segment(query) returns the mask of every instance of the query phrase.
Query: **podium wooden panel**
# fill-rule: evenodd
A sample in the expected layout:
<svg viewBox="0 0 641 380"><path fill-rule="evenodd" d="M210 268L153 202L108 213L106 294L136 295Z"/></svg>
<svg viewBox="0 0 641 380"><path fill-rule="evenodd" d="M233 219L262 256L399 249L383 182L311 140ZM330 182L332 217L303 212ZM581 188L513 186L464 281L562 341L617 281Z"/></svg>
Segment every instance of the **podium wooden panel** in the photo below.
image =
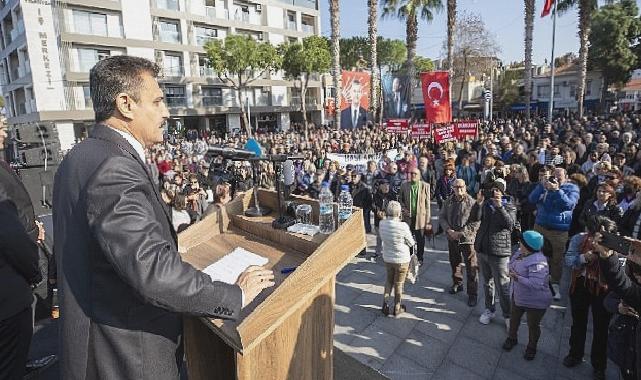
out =
<svg viewBox="0 0 641 380"><path fill-rule="evenodd" d="M313 237L273 229L270 222L279 214L275 211L264 217L246 217L243 212L253 204L252 191L241 194L223 208L194 225L179 235L179 248L184 260L201 270L239 246L269 259L267 267L274 270L276 286L264 291L249 305L244 307L237 321L189 317L185 318L185 346L190 380L221 379L333 379L332 359L335 289L335 274L366 246L362 211L358 210L331 235L318 234ZM274 191L258 191L260 204L277 210L277 196ZM294 197L295 202L312 204L312 221L318 223L319 203L311 199ZM292 274L280 274L282 268L298 266Z"/></svg>

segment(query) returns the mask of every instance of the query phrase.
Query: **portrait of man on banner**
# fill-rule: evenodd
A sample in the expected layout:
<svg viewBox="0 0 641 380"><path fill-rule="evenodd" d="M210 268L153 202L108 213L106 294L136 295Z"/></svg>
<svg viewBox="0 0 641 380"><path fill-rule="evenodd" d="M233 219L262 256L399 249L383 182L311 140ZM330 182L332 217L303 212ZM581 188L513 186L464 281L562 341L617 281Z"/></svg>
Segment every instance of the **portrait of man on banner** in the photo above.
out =
<svg viewBox="0 0 641 380"><path fill-rule="evenodd" d="M341 128L346 129L358 128L364 126L368 119L369 96L370 88L370 73L362 72L342 71L342 78L341 115Z"/></svg>
<svg viewBox="0 0 641 380"><path fill-rule="evenodd" d="M427 72L421 73L421 83L427 121L433 123L447 123L451 122L451 107L449 89L449 74L445 71L437 71L433 72Z"/></svg>
<svg viewBox="0 0 641 380"><path fill-rule="evenodd" d="M385 119L394 119L398 118L405 119L410 117L410 109L409 105L410 93L409 78L405 75L386 72L383 76L382 83L384 102L384 108L383 110Z"/></svg>

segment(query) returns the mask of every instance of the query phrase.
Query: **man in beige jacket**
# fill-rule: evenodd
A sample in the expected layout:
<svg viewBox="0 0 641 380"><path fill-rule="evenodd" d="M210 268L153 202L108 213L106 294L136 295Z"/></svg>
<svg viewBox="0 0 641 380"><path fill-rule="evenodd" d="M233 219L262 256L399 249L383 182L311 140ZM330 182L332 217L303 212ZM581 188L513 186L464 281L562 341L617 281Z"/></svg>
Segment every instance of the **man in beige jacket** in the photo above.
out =
<svg viewBox="0 0 641 380"><path fill-rule="evenodd" d="M409 181L403 183L400 188L399 199L402 206L403 216L403 220L408 224L416 242L417 246L416 254L420 264L422 265L424 257L425 231L431 229L430 192L430 185L422 180L420 171L414 164L408 168Z"/></svg>

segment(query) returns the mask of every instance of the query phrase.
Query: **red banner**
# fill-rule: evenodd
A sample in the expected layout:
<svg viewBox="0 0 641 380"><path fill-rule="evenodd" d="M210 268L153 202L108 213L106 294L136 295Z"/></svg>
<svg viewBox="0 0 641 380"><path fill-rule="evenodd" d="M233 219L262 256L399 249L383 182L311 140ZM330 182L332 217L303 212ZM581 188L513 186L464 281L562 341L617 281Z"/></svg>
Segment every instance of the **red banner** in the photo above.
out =
<svg viewBox="0 0 641 380"><path fill-rule="evenodd" d="M455 134L458 139L462 141L468 138L472 138L473 139L477 137L478 129L478 122L474 121L462 121L453 123L455 127Z"/></svg>
<svg viewBox="0 0 641 380"><path fill-rule="evenodd" d="M425 106L426 120L432 123L447 123L451 122L451 107L449 89L449 75L447 71L421 72L421 78L423 98Z"/></svg>
<svg viewBox="0 0 641 380"><path fill-rule="evenodd" d="M431 124L413 124L411 128L411 136L414 138L426 138L431 136L432 131Z"/></svg>
<svg viewBox="0 0 641 380"><path fill-rule="evenodd" d="M434 137L435 143L439 144L457 140L456 130L455 125L451 124L444 125L439 125L434 128Z"/></svg>
<svg viewBox="0 0 641 380"><path fill-rule="evenodd" d="M386 128L388 132L399 133L403 133L409 131L409 120L407 119L391 119L387 121L387 123Z"/></svg>

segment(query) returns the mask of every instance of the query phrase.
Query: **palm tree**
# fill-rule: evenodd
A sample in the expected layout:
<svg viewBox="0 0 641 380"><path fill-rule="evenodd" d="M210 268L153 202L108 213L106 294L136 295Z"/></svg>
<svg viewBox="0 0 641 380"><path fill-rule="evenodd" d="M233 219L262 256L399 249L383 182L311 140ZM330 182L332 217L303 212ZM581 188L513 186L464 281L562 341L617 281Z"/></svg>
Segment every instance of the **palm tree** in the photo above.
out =
<svg viewBox="0 0 641 380"><path fill-rule="evenodd" d="M579 21L578 32L580 43L579 56L580 74L578 90L578 105L579 117L583 117L584 98L587 73L587 68L588 46L591 29L591 21L593 12L598 9L598 0L561 0L557 6L560 13L564 12L575 6L578 6L578 11Z"/></svg>
<svg viewBox="0 0 641 380"><path fill-rule="evenodd" d="M453 68L453 54L452 54L454 42L454 34L456 21L456 17L457 5L456 0L447 0L447 66L448 70L451 75Z"/></svg>
<svg viewBox="0 0 641 380"><path fill-rule="evenodd" d="M524 75L524 90L526 115L526 119L530 120L530 105L532 81L532 55L533 33L534 22L535 0L524 0L525 14L525 40Z"/></svg>
<svg viewBox="0 0 641 380"><path fill-rule="evenodd" d="M370 107L373 120L376 120L376 114L378 107L378 94L379 80L378 76L377 39L378 0L368 0L369 15L368 24L369 28L370 60L371 83L370 100Z"/></svg>
<svg viewBox="0 0 641 380"><path fill-rule="evenodd" d="M340 84L341 71L340 62L340 33L339 0L329 0L330 9L331 31L332 59L333 64L332 65L333 84L335 92L334 95L334 116L335 128L340 128L340 95L341 91Z"/></svg>
<svg viewBox="0 0 641 380"><path fill-rule="evenodd" d="M434 12L441 10L443 6L441 0L383 0L384 4L382 17L396 17L406 22L406 32L407 60L405 66L410 82L411 94L416 86L416 75L414 63L414 59L416 55L416 48L418 37L418 18L420 14L421 19L429 22L433 20Z"/></svg>

